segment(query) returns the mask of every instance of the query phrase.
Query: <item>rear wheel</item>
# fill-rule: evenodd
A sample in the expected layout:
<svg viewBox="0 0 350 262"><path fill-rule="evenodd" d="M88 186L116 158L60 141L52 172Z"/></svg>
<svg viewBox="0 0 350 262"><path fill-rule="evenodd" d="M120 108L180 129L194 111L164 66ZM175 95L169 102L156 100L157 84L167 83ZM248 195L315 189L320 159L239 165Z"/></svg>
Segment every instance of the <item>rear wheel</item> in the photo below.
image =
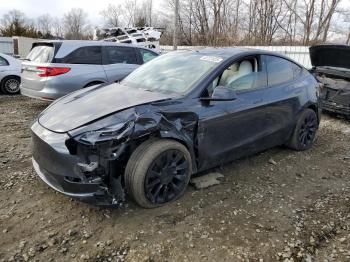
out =
<svg viewBox="0 0 350 262"><path fill-rule="evenodd" d="M192 172L191 157L186 147L176 141L163 139L165 140L159 140L147 141L142 144L134 151L127 164L125 172L125 183L126 189L130 196L141 206L147 208L151 208L160 206L175 200L182 196L189 182L190 176Z"/></svg>
<svg viewBox="0 0 350 262"><path fill-rule="evenodd" d="M316 113L311 109L307 109L303 112L302 112L296 124L294 132L287 145L291 148L300 151L309 149L312 145L314 141L318 127L318 121Z"/></svg>
<svg viewBox="0 0 350 262"><path fill-rule="evenodd" d="M1 90L4 94L15 95L13 94L18 94L20 90L20 78L16 76L10 76L5 78L4 78L1 83Z"/></svg>

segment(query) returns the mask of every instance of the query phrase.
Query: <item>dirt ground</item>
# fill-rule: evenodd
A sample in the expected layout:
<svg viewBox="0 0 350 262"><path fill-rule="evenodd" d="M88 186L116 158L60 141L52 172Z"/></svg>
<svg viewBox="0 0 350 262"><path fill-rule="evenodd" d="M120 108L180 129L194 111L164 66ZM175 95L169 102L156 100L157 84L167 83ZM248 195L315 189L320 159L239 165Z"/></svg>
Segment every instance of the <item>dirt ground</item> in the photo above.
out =
<svg viewBox="0 0 350 262"><path fill-rule="evenodd" d="M183 198L165 207L149 210L141 209L129 200L119 209L100 208L76 201L57 193L42 182L32 169L31 161L29 125L48 104L20 96L0 96L0 261L277 261L350 261L350 122L324 115L314 148L306 152L297 152L281 147L275 148L254 156L239 160L214 170L224 175L220 185L200 190L189 187Z"/></svg>

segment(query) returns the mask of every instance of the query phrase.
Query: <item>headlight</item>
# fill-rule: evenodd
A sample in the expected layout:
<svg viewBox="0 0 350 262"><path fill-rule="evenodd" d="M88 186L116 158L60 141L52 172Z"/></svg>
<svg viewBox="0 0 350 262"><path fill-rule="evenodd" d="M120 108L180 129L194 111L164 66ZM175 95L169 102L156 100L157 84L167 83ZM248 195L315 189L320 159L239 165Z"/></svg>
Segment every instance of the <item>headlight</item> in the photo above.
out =
<svg viewBox="0 0 350 262"><path fill-rule="evenodd" d="M109 126L106 127L98 130L90 131L84 133L76 137L75 136L75 140L80 141L84 143L93 144L113 140L118 140L125 137L126 136L132 132L134 126L133 122L130 122L126 123L120 123Z"/></svg>
<svg viewBox="0 0 350 262"><path fill-rule="evenodd" d="M71 139L82 142L88 144L93 144L113 139L119 139L125 136L129 132L133 132L134 121L136 117L135 109L128 109L123 111L100 119L94 122L70 131L68 133Z"/></svg>

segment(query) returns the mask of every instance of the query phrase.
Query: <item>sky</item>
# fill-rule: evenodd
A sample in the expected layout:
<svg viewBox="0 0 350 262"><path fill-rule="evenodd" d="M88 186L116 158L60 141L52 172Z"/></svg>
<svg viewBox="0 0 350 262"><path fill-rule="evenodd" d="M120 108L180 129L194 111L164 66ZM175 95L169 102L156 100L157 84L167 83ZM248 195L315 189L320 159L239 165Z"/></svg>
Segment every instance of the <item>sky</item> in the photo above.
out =
<svg viewBox="0 0 350 262"><path fill-rule="evenodd" d="M47 13L54 17L62 17L64 13L68 11L73 8L81 8L88 14L88 18L93 25L102 25L103 23L102 17L100 15L100 11L106 8L110 2L112 4L123 3L125 0L113 0L115 1L107 0L60 0L56 1L44 0L0 0L0 17L1 17L10 10L17 9L23 12L29 18L35 18L39 16ZM154 10L156 10L160 7L162 0L153 0Z"/></svg>
<svg viewBox="0 0 350 262"><path fill-rule="evenodd" d="M124 0L60 0L56 1L44 0L0 0L0 17L1 17L10 10L17 9L25 13L28 18L35 18L48 12L52 17L62 17L63 14L73 8L81 8L88 14L88 18L92 25L102 25L103 21L100 12L107 7L109 3L115 4L124 2ZM165 0L153 0L154 10L160 9L162 4ZM340 7L348 9L350 6L350 0L342 0Z"/></svg>

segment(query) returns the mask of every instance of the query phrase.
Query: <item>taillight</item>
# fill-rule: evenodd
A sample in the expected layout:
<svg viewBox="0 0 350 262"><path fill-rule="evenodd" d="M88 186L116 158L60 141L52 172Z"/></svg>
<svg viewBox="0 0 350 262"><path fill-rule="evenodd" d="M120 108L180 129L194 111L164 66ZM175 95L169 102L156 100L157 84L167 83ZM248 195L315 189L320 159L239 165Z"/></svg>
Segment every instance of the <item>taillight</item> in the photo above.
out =
<svg viewBox="0 0 350 262"><path fill-rule="evenodd" d="M70 71L72 69L65 67L37 67L37 69L41 72L38 72L38 76L43 77L57 76L58 75L64 74Z"/></svg>

